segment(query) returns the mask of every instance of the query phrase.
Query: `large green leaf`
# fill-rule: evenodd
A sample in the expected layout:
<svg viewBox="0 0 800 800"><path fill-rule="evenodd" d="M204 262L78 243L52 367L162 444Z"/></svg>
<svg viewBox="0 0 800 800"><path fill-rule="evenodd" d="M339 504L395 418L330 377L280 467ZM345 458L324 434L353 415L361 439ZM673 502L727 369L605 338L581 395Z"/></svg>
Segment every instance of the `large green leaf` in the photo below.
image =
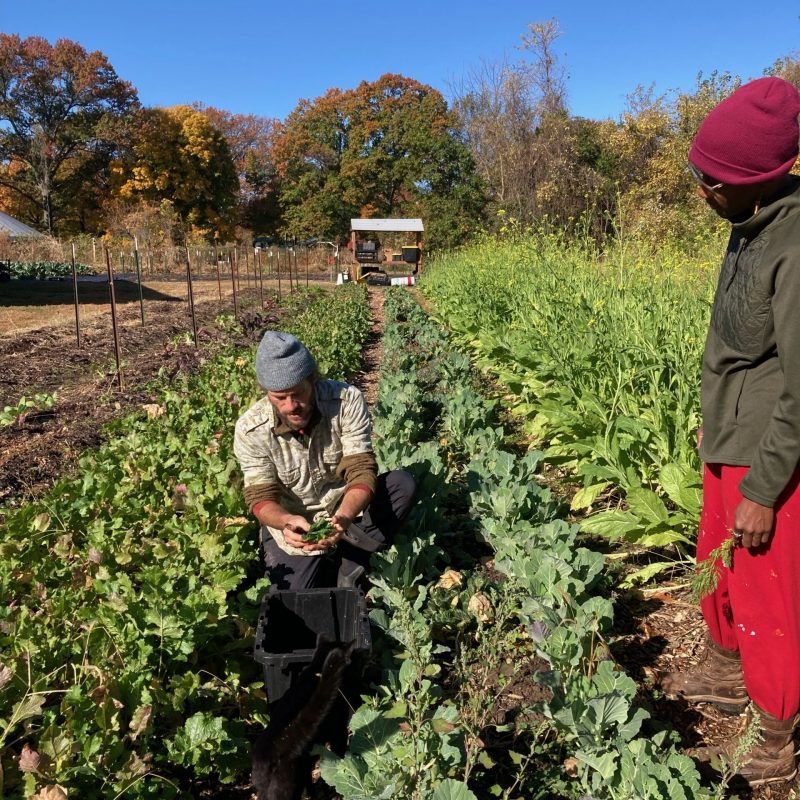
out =
<svg viewBox="0 0 800 800"><path fill-rule="evenodd" d="M626 576L620 583L621 588L631 588L635 586L647 583L652 579L663 572L674 567L673 562L667 561L661 561L649 564L642 568Z"/></svg>
<svg viewBox="0 0 800 800"><path fill-rule="evenodd" d="M651 490L639 487L629 490L626 496L627 501L630 509L645 525L655 521L666 522L669 517L669 513L663 502L656 493Z"/></svg>
<svg viewBox="0 0 800 800"><path fill-rule="evenodd" d="M431 797L431 800L477 800L476 796L468 787L465 783L451 779L446 779L436 788Z"/></svg>
<svg viewBox="0 0 800 800"><path fill-rule="evenodd" d="M676 505L695 516L699 516L702 505L702 489L700 483L701 479L699 473L694 469L671 462L662 467L659 474L659 481L667 495Z"/></svg>
<svg viewBox="0 0 800 800"><path fill-rule="evenodd" d="M598 753L591 753L586 750L577 750L574 756L600 774L604 781L610 781L616 772L617 766L618 755L612 752Z"/></svg>
<svg viewBox="0 0 800 800"><path fill-rule="evenodd" d="M581 522L581 529L585 532L602 536L609 539L614 540L621 538L627 533L640 529L640 523L631 513L617 509L601 512L591 516Z"/></svg>
<svg viewBox="0 0 800 800"><path fill-rule="evenodd" d="M599 495L608 488L610 484L607 481L580 488L573 497L570 506L571 510L575 511L590 508Z"/></svg>
<svg viewBox="0 0 800 800"><path fill-rule="evenodd" d="M679 530L667 526L659 525L660 531L654 532L647 532L643 535L639 536L634 540L637 545L646 548L659 548L678 543L692 545L693 541L690 539Z"/></svg>

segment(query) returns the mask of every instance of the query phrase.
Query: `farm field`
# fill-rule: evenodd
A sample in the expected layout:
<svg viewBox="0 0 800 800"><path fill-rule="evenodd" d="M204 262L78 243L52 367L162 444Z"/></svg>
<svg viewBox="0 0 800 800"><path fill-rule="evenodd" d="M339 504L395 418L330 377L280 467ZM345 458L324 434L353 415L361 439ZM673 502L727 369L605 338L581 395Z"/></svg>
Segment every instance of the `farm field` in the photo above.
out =
<svg viewBox="0 0 800 800"><path fill-rule="evenodd" d="M0 285L0 336L15 336L35 330L61 325L72 326L74 335L75 315L71 280L53 281L13 281ZM144 279L143 292L146 319L151 313L160 316L165 310L163 303L186 303L187 290L185 278ZM82 322L110 316L107 282L102 278L94 281L79 280L80 313ZM192 283L195 303L216 303L220 313L233 308L231 278L223 276L219 285L214 277L195 278ZM138 321L140 312L138 286L134 278L115 277L116 301L123 316ZM252 295L257 293L251 276L250 280L241 279L241 289L237 286L237 294L241 293L245 301L252 300ZM264 279L263 286L267 296L278 292L278 280ZM314 285L325 285L327 274L321 278L318 274L309 276ZM282 293L288 292L288 281L282 280ZM305 287L305 275L300 275L300 285Z"/></svg>
<svg viewBox="0 0 800 800"><path fill-rule="evenodd" d="M740 722L682 707L652 693L653 668L691 663L700 626L677 563L689 561L698 501L692 433L696 422L696 369L714 270L701 262L654 274L642 264L602 265L593 277L585 254L516 243L462 252L436 262L421 284L427 315L408 291L371 292L371 315L365 293L353 285L269 308L269 325L288 327L309 344L328 375L349 375L381 365L374 407L375 446L382 469L405 467L418 478L418 503L397 545L375 557L370 598L374 642L363 706L355 710L349 754L322 756L319 798L598 798L724 797L724 788L704 782L680 749L694 730L714 740L732 736ZM254 395L249 340L232 326L203 364L177 370L151 399L158 410L115 424L109 442L80 461L79 472L39 498L4 513L0 645L14 657L4 662L0 746L7 797L26 797L58 784L72 797L250 797L246 784L248 745L265 719L264 691L249 654L260 592L254 525L246 518L230 449L233 421ZM790 797L772 789L742 797Z"/></svg>
<svg viewBox="0 0 800 800"><path fill-rule="evenodd" d="M113 335L106 282L89 282L80 284L81 346L77 346L71 281L11 281L0 286L0 313L9 321L9 330L0 337L0 408L15 407L21 397L56 397L46 409L29 408L16 424L0 428L0 500L20 492L34 493L50 482L50 476L84 448L99 443L102 424L119 415L121 410L136 407L153 400L145 386L163 368L168 375L191 369L230 339L231 332L214 322L233 315L230 281L223 288L223 301L219 301L217 281L193 281L199 348L194 348L185 281L146 282L144 294L145 326L141 325L138 286L128 281L116 280L124 392L116 391ZM243 285L242 293L237 293L238 308L247 316L261 305L261 292ZM264 281L266 317L278 306L277 282ZM285 281L281 287L281 299L289 301Z"/></svg>

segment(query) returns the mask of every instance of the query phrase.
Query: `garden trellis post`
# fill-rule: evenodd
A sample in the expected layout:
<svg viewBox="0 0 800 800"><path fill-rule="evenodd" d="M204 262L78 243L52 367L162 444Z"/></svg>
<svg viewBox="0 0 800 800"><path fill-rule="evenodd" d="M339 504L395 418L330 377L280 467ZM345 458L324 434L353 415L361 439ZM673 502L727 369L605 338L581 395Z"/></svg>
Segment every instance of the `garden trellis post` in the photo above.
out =
<svg viewBox="0 0 800 800"><path fill-rule="evenodd" d="M186 265L187 277L188 299L192 321L194 343L196 348L198 345L197 328L193 292L190 252L188 246L186 249Z"/></svg>
<svg viewBox="0 0 800 800"><path fill-rule="evenodd" d="M104 244L106 265L107 269L110 303L112 318L112 324L116 366L116 370L118 389L122 392L123 386L119 338L116 313L116 305L114 281L110 252Z"/></svg>
<svg viewBox="0 0 800 800"><path fill-rule="evenodd" d="M143 296L140 259L138 245L138 240L136 236L134 236L134 256L136 271L140 304L140 314L142 328L145 324L145 316Z"/></svg>
<svg viewBox="0 0 800 800"><path fill-rule="evenodd" d="M232 283L233 295L234 317L238 317L237 299L236 286L236 277L234 271L234 259L233 252L229 250L228 255L231 272L231 279Z"/></svg>
<svg viewBox="0 0 800 800"><path fill-rule="evenodd" d="M75 315L76 327L77 347L81 348L81 339L80 320L79 301L76 262L76 255L74 241L71 245L72 261L72 270L74 297Z"/></svg>
<svg viewBox="0 0 800 800"><path fill-rule="evenodd" d="M276 271L278 286L278 300L280 304L282 297L281 286L280 263L280 247L278 247L276 251Z"/></svg>
<svg viewBox="0 0 800 800"><path fill-rule="evenodd" d="M261 256L261 252L259 248L254 248L254 265L257 265L257 270L261 305L262 311L264 307L263 286L263 274Z"/></svg>
<svg viewBox="0 0 800 800"><path fill-rule="evenodd" d="M221 280L220 276L218 246L215 243L213 250L214 261L216 269L216 273L218 285L219 298L220 302L222 301Z"/></svg>

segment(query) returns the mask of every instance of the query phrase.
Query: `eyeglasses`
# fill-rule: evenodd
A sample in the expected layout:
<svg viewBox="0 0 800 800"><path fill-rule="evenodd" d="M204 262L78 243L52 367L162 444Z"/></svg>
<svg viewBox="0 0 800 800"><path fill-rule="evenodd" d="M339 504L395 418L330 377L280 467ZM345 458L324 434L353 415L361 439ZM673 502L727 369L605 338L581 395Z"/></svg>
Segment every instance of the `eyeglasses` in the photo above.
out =
<svg viewBox="0 0 800 800"><path fill-rule="evenodd" d="M687 165L687 169L698 185L707 191L717 191L725 185L722 181L715 184L710 184L706 181L706 177L703 172L698 169L695 165L690 162Z"/></svg>

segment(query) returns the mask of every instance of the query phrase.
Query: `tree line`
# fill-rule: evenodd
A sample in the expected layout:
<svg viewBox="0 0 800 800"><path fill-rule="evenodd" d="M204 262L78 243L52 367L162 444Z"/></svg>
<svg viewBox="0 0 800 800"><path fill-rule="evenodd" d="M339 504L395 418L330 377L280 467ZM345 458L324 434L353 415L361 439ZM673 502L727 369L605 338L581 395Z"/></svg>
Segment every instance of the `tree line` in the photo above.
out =
<svg viewBox="0 0 800 800"><path fill-rule="evenodd" d="M635 233L656 241L666 236L684 238L698 232L699 208L684 164L690 141L705 113L741 83L729 73L700 76L694 91L659 96L641 86L632 93L621 119L589 120L569 113L565 74L557 49L561 33L557 20L531 24L521 40L518 57L474 69L452 88L450 105L439 90L402 75L388 74L350 89L333 88L317 99L301 100L284 121L203 106L143 107L132 84L119 77L103 52L87 52L78 42L0 34L0 209L52 235L133 235L166 243L202 239L228 241L244 231L285 237L339 239L346 237L351 217L420 216L425 220L427 245L452 248L478 230L549 224L594 237ZM800 84L800 60L788 55L764 71Z"/></svg>

